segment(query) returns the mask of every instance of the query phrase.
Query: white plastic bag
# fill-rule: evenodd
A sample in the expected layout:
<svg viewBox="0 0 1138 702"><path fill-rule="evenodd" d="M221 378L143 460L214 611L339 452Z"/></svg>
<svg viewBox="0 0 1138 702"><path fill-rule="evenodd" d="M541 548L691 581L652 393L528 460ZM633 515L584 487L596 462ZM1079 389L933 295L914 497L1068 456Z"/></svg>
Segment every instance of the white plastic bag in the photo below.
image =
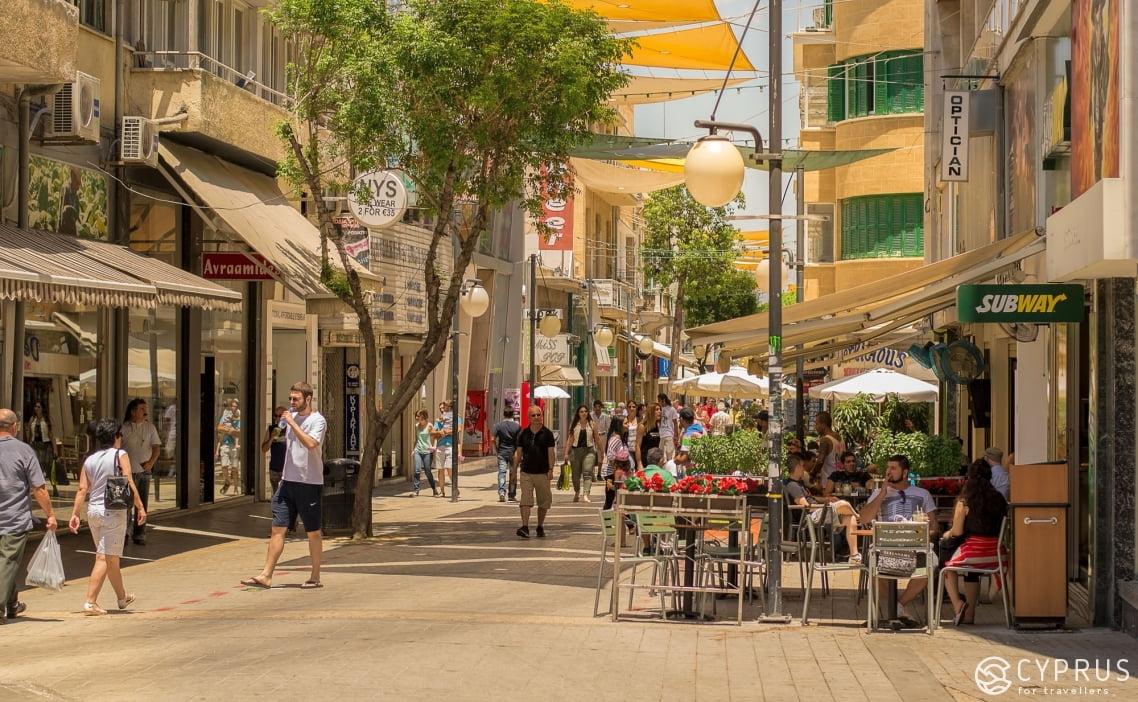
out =
<svg viewBox="0 0 1138 702"><path fill-rule="evenodd" d="M60 550L55 532L47 530L40 545L28 566L27 585L58 591L63 590L65 578Z"/></svg>

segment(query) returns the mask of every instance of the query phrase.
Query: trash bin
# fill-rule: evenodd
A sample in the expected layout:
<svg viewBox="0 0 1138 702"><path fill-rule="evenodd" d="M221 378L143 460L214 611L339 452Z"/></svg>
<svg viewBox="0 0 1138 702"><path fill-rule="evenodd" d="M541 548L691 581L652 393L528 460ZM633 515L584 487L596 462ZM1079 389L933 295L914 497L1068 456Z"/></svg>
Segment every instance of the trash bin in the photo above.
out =
<svg viewBox="0 0 1138 702"><path fill-rule="evenodd" d="M323 530L326 534L332 531L351 531L351 516L358 480L360 465L358 459L340 458L325 462L322 501L323 508L322 515Z"/></svg>

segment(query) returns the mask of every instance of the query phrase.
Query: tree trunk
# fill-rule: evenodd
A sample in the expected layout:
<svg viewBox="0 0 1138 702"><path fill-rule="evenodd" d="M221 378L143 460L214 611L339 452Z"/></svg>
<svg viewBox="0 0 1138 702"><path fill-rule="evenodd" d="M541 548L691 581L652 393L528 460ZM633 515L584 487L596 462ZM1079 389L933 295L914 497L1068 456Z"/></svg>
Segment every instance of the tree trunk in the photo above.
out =
<svg viewBox="0 0 1138 702"><path fill-rule="evenodd" d="M671 336L669 383L669 398L672 394L671 387L679 377L680 371L681 335L683 327L683 308L685 277L682 273L676 279L677 290L673 314L673 322Z"/></svg>

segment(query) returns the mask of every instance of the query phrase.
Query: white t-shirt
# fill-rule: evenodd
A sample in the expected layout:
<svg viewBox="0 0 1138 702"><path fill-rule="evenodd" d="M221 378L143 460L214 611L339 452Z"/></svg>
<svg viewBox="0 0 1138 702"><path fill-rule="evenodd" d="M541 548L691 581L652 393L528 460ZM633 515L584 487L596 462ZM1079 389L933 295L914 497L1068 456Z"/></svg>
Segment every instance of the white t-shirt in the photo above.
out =
<svg viewBox="0 0 1138 702"><path fill-rule="evenodd" d="M153 451L153 447L162 445L157 431L153 424L147 421L139 422L128 421L122 424L120 431L122 435L121 448L127 453L133 473L143 473L143 463L149 461Z"/></svg>
<svg viewBox="0 0 1138 702"><path fill-rule="evenodd" d="M318 412L314 411L302 419L293 412L293 418L297 419L302 431L317 442L317 446L311 449L306 448L296 437L290 425L285 424L286 450L282 479L286 481L313 484L323 484L322 444L327 428L326 419Z"/></svg>
<svg viewBox="0 0 1138 702"><path fill-rule="evenodd" d="M678 469L676 464L674 460L670 459L663 464L662 468L667 471L674 477L678 477Z"/></svg>
<svg viewBox="0 0 1138 702"><path fill-rule="evenodd" d="M916 486L908 486L900 491L890 486L885 486L880 489L874 490L868 501L874 501L882 488L887 491L876 517L877 520L890 522L897 521L899 516L903 520L911 520L916 512L928 513L932 519L936 511L936 504L930 493L926 489Z"/></svg>
<svg viewBox="0 0 1138 702"><path fill-rule="evenodd" d="M659 425L659 431L661 438L673 438L675 423L679 418L679 413L673 406L667 405L661 409L662 419Z"/></svg>

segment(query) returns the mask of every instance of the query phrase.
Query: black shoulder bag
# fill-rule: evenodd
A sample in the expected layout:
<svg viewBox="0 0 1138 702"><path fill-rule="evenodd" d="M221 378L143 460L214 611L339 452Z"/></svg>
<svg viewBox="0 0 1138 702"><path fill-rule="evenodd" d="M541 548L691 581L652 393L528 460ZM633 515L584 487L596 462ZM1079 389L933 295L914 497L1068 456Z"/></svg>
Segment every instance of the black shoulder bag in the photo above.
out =
<svg viewBox="0 0 1138 702"><path fill-rule="evenodd" d="M123 451L115 451L114 460L114 473L107 478L104 494L104 509L113 511L129 509L133 501L133 496L129 479L122 472L117 458Z"/></svg>

